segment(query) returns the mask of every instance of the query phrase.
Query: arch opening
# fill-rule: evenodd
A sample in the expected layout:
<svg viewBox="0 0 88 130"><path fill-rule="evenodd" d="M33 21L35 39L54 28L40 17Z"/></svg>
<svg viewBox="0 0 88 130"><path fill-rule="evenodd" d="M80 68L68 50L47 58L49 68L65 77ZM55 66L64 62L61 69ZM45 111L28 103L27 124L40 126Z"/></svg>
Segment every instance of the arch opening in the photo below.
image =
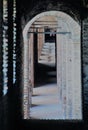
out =
<svg viewBox="0 0 88 130"><path fill-rule="evenodd" d="M37 116L31 117L31 115L32 97L35 86L34 79L35 78L34 73L39 71L39 68L36 68L37 64L37 63L42 62L38 59L40 58L43 47L43 45L45 46L49 46L48 50L53 46L52 51L54 52L53 57L54 55L53 61L56 65L56 76L57 84L56 82L57 94L57 107L55 107L55 117L52 118L51 114L49 114L50 109L49 108L48 115L48 119L52 119L69 120L82 120L82 100L81 93L82 95L81 84L81 63L80 36L80 27L78 23L75 20L65 13L61 11L48 11L39 14L29 21L23 30L24 50L24 82L23 97L23 101L24 119L31 119L29 118L38 119L47 119L46 115L44 113L41 117ZM53 37L51 38L52 33L53 31ZM54 44L50 45L52 42L52 40ZM51 21L55 23L51 24ZM35 47L36 46L37 49L34 49ZM36 56L37 54L37 59L36 61ZM51 106L53 108L54 106L55 105ZM38 44L37 46L34 44ZM37 104L35 103L35 105L39 105ZM48 44L44 44L47 43L48 41ZM39 78L38 74L37 77ZM40 23L43 22L43 24ZM33 112L36 113L36 112L37 111ZM53 88L55 87L54 85Z"/></svg>

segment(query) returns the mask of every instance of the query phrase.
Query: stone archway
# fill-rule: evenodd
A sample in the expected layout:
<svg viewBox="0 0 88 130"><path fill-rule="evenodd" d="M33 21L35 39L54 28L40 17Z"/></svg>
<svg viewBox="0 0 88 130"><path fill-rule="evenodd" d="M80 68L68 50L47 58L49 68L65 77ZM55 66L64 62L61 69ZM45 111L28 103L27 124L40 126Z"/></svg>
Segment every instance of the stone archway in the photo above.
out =
<svg viewBox="0 0 88 130"><path fill-rule="evenodd" d="M28 38L28 33L29 29L34 21L35 21L39 18L45 16L53 16L57 17L58 21L58 25L62 27L62 30L57 30L57 32L71 32L69 33L65 33L58 35L57 36L57 49L59 50L57 54L57 61L59 64L57 63L57 75L58 81L57 79L59 91L58 96L59 94L59 99L63 109L64 119L82 119L81 102L81 70L80 47L80 27L78 23L72 18L68 15L67 14L60 11L46 11L48 12L44 12L37 15L31 20L27 23L23 31L24 49L24 89L23 103L24 119L28 119L29 117L30 110L29 109L31 101L31 79L29 79L30 71L31 69L29 63L30 57L29 55L30 45L30 41ZM77 91L78 91L78 93L74 93ZM80 103L77 105L78 101ZM63 39L65 39L65 43L64 41ZM29 60L27 60L28 58ZM75 28L72 28L73 27ZM30 36L29 37L30 39Z"/></svg>

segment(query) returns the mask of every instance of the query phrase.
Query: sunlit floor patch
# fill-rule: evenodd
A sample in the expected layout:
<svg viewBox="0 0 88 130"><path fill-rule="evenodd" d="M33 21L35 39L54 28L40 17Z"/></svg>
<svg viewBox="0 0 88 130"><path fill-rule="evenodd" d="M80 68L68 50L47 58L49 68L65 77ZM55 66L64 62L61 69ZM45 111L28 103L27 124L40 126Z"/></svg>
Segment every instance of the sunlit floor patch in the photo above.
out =
<svg viewBox="0 0 88 130"><path fill-rule="evenodd" d="M44 85L40 87L34 88L33 93L35 94L33 94L34 96L32 98L32 104L34 104L34 106L32 106L30 111L30 115L32 119L63 119L62 114L63 116L62 112L62 109L60 104L59 101L58 93L58 89L56 85L57 84L47 84L49 85Z"/></svg>

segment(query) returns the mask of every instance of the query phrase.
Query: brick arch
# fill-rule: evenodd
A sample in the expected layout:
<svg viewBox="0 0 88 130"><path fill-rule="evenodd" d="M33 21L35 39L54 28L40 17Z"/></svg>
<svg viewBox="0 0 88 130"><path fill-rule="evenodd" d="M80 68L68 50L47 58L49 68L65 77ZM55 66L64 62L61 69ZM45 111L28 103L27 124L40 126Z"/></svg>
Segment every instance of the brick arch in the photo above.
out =
<svg viewBox="0 0 88 130"><path fill-rule="evenodd" d="M72 17L65 13L61 11L45 11L47 12L43 12L37 15L27 23L23 30L23 34L24 46L24 70L23 68L24 74L24 95L23 99L24 105L23 103L24 113L24 117L25 119L29 118L30 113L29 108L31 101L31 85L29 77L30 69L29 65L29 61L26 59L29 59L29 46L31 45L27 44L30 42L28 38L28 33L30 26L31 28L32 23L36 21L37 19L42 17L45 16L54 16L58 18L60 20L58 21L63 20L67 25L66 30L71 31L72 35L73 36L71 36L74 43L77 44L75 43L80 43L80 26ZM71 27L72 27L74 26L74 27L72 30ZM27 99L30 97L30 100Z"/></svg>
<svg viewBox="0 0 88 130"><path fill-rule="evenodd" d="M81 18L80 13L81 15L80 11L81 13L80 6L77 8L74 6L74 7L70 4L60 1L59 2L57 1L46 0L48 1L37 2L39 3L35 6L34 6L32 10L27 10L25 16L23 16L23 19L25 19L25 23L24 27L28 22L29 21L34 17L42 12L51 11L51 10L56 11L62 11L67 14L69 15L80 24L81 22Z"/></svg>
<svg viewBox="0 0 88 130"><path fill-rule="evenodd" d="M61 19L65 21L69 22L74 26L73 30L78 30L79 30L80 26L78 23L77 25L77 23L72 17L65 13L61 11L46 11L44 12L43 12L37 15L28 22L24 28L23 31L24 42L25 42L27 38L26 39L27 33L28 31L33 22L37 20L37 19L41 17L50 15L51 16L55 16L60 18L58 19ZM58 12L59 12L59 13L58 14ZM75 31L73 31L73 32L74 32Z"/></svg>

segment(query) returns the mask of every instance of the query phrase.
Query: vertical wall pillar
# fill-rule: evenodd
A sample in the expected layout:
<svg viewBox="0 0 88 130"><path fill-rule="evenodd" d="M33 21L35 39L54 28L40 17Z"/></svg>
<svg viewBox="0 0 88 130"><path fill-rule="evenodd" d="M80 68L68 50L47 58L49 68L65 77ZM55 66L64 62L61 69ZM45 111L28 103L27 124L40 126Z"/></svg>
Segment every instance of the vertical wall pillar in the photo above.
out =
<svg viewBox="0 0 88 130"><path fill-rule="evenodd" d="M10 91L11 93L11 89L13 86L13 32L12 34L13 30L13 1L8 0L8 90L9 94L11 94Z"/></svg>
<svg viewBox="0 0 88 130"><path fill-rule="evenodd" d="M57 69L57 41L56 38L57 40L57 35L55 33L55 66Z"/></svg>
<svg viewBox="0 0 88 130"><path fill-rule="evenodd" d="M73 85L74 83L73 89L73 93L74 97L73 98L74 102L73 107L74 113L73 114L73 118L80 119L82 119L82 91L81 76L81 48L80 50L81 46L81 40L80 43L75 42L77 43L75 43L73 40L73 45L74 55L73 70L74 75L73 80Z"/></svg>
<svg viewBox="0 0 88 130"><path fill-rule="evenodd" d="M3 94L3 78L2 65L2 60L3 62L2 58L3 54L2 53L2 46L3 42L2 37L3 29L2 31L2 26L3 12L3 0L0 0L0 128L3 129L3 121L4 123L3 114L3 101L2 103L3 96L2 98Z"/></svg>
<svg viewBox="0 0 88 130"><path fill-rule="evenodd" d="M24 49L24 83L23 94L24 92L23 99L23 106L24 110L23 108L24 119L29 119L30 110L29 109L29 93L30 89L29 78L30 73L29 70L30 69L29 66L29 40L27 36L26 40L28 41L24 41L25 48Z"/></svg>
<svg viewBox="0 0 88 130"><path fill-rule="evenodd" d="M28 85L29 90L28 94L29 106L28 105L29 109L28 107L29 111L29 119L30 117L30 109L32 102L32 98L34 83L34 53L33 49L34 51L33 38L33 33L31 33L28 40L29 40L29 60L28 58L29 66L29 87Z"/></svg>
<svg viewBox="0 0 88 130"><path fill-rule="evenodd" d="M33 40L34 48L33 46L34 50L34 83L37 77L37 73L38 67L37 69L38 65L38 36L37 32L35 32L33 37L34 41Z"/></svg>
<svg viewBox="0 0 88 130"><path fill-rule="evenodd" d="M66 39L66 119L73 119L73 95L74 97L73 92L74 85L73 72L74 74L73 66L73 62L74 58L73 53L73 43L71 38L70 40L68 36Z"/></svg>
<svg viewBox="0 0 88 130"><path fill-rule="evenodd" d="M2 24L3 10L3 4L2 0L0 2L0 78L1 76L0 81L0 96L1 98L3 94L3 90L1 89L3 89L2 84L2 76L3 78L2 73L2 32L3 32L2 28Z"/></svg>
<svg viewBox="0 0 88 130"><path fill-rule="evenodd" d="M84 101L84 115L85 121L88 121L88 9L85 13L87 16L86 15L84 19L83 17L82 26L82 50L83 48L82 53L83 55L82 56L83 62L82 60L83 64L83 87Z"/></svg>
<svg viewBox="0 0 88 130"><path fill-rule="evenodd" d="M38 60L38 45L37 47L38 41L38 36L37 38L38 34L36 33L34 33L34 64L36 64L37 66Z"/></svg>
<svg viewBox="0 0 88 130"><path fill-rule="evenodd" d="M62 41L61 41L62 39L61 39L61 35L57 35L57 87L58 87L58 94L59 94L59 104L60 104L61 110L62 111L62 115L64 120L64 116L63 116L62 104L64 104L62 103L62 79L63 77L62 77L62 44L63 44ZM58 30L57 30L58 31ZM62 43L62 44L61 43Z"/></svg>
<svg viewBox="0 0 88 130"><path fill-rule="evenodd" d="M34 82L34 50L33 37L33 33L31 33L29 39L29 58L30 56L29 61L29 66L31 69L30 68L31 74L29 76L29 82L31 82L31 87L33 92ZM31 65L31 66L30 67L30 65Z"/></svg>
<svg viewBox="0 0 88 130"><path fill-rule="evenodd" d="M44 42L44 34L42 33L38 33L38 60L39 60L41 53ZM44 29L38 29L38 32L44 32Z"/></svg>
<svg viewBox="0 0 88 130"><path fill-rule="evenodd" d="M71 34L58 34L57 37L57 83L59 94L59 103L61 104L62 110L62 115L63 119L82 119L82 108L81 87L81 58L80 45L80 41L79 39L77 43L74 39L74 37L73 37L68 36ZM68 31L66 27L67 25L61 21L60 22L60 19L58 23L60 27L61 26L60 32L64 32ZM59 32L59 28L57 31ZM80 35L80 33L77 34Z"/></svg>

